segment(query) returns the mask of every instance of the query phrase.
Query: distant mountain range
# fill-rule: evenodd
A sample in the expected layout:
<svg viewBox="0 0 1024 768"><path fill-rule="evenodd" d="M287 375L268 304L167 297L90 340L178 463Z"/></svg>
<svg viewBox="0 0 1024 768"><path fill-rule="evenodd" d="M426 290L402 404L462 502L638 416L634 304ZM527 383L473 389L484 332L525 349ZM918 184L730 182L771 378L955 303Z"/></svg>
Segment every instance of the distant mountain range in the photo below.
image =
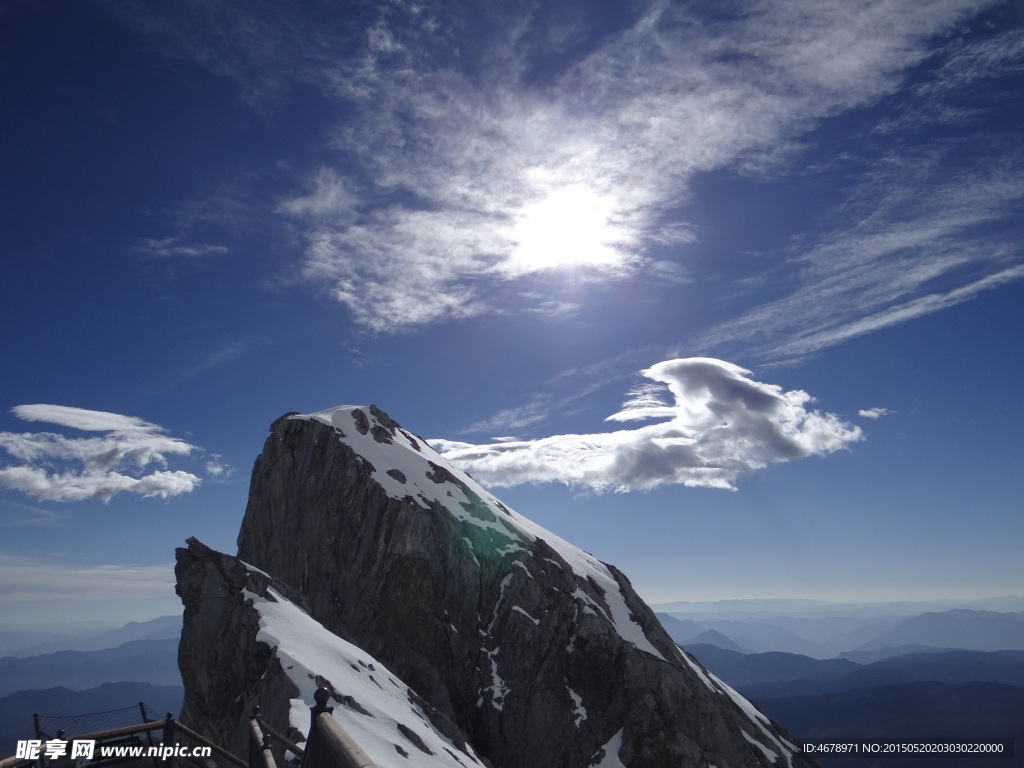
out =
<svg viewBox="0 0 1024 768"><path fill-rule="evenodd" d="M701 613L658 613L665 630L717 676L753 700L767 714L800 738L884 738L899 732L908 738L928 735L1015 738L1022 756L998 766L1024 765L1024 615L1022 598L1004 598L981 603L1019 609L999 611L962 607L900 615L894 606L917 607L912 604L888 604L873 615L852 610L838 615L833 604L810 601L732 601L713 610L701 603ZM29 738L33 712L62 715L118 709L144 701L158 715L180 712L182 692L177 664L181 616L171 616L77 637L60 637L14 632L0 633L0 727L0 757L12 753L15 738ZM834 768L864 768L859 760L842 760ZM890 760L881 768L900 768Z"/></svg>
<svg viewBox="0 0 1024 768"><path fill-rule="evenodd" d="M882 658L934 649L1003 650L1024 650L1024 612L997 612L966 609L953 609L938 613L930 612L912 616L763 616L761 611L745 614L732 613L725 619L707 614L699 619L681 614L657 614L668 632L680 644L711 644L731 650L761 653L774 651L798 654L822 659L840 656L860 663L876 661Z"/></svg>
<svg viewBox="0 0 1024 768"><path fill-rule="evenodd" d="M0 759L14 753L17 739L33 738L33 713L50 716L76 716L128 708L127 712L103 715L96 722L96 730L141 722L141 713L136 709L139 702L145 702L151 719L161 719L169 712L179 714L184 693L177 662L181 616L171 616L145 622L136 622L117 629L74 638L51 639L16 650L24 656L7 655L0 658ZM30 641L40 638L38 634L24 633L19 638ZM47 650L68 645L87 650ZM19 637L19 633L5 633L9 639ZM113 721L114 717L127 718L127 722Z"/></svg>
<svg viewBox="0 0 1024 768"><path fill-rule="evenodd" d="M1006 651L988 652L955 650L892 657L863 666L846 659L820 660L794 654L775 652L755 654L743 654L710 645L689 645L685 648L726 682L752 697L813 695L925 681L955 684L967 682L995 682L1024 687L1024 651Z"/></svg>
<svg viewBox="0 0 1024 768"><path fill-rule="evenodd" d="M177 662L178 639L157 640L134 640L112 648L93 651L63 651L24 658L8 657L0 658L0 696L25 689L45 689L57 686L78 690L92 688L105 683L142 681L157 685L181 685Z"/></svg>
<svg viewBox="0 0 1024 768"><path fill-rule="evenodd" d="M715 605L699 604L699 610L656 614L670 635L713 673L753 701L770 718L785 725L799 739L883 739L890 738L1015 739L1018 756L997 761L999 766L1024 766L1024 615L1021 598L1005 598L965 607L961 606L902 615L900 611L921 605L859 606L841 613L836 606L812 601L737 601ZM818 758L826 768L915 768L921 760L891 759L883 761ZM998 768L991 760L976 763L965 760L930 760L928 768ZM995 612L994 607L1015 609Z"/></svg>
<svg viewBox="0 0 1024 768"><path fill-rule="evenodd" d="M992 651L1008 649L1024 649L1024 613L1004 613L958 609L954 609L940 613L926 613L906 620L881 632L871 641L855 649L865 651L916 644Z"/></svg>
<svg viewBox="0 0 1024 768"><path fill-rule="evenodd" d="M27 657L62 651L91 651L112 648L133 640L179 639L182 625L182 617L178 615L161 617L145 622L132 622L114 629L77 635L60 634L49 632L12 631L0 632L0 656Z"/></svg>
<svg viewBox="0 0 1024 768"><path fill-rule="evenodd" d="M691 601L678 601L666 603L651 603L650 607L657 612L683 615L693 618L711 616L726 618L821 616L910 616L928 612L939 612L960 608L979 611L1016 612L1024 611L1024 596L1005 596L990 598L965 600L951 599L928 601L851 602L845 603L806 599L748 599L701 602Z"/></svg>
<svg viewBox="0 0 1024 768"><path fill-rule="evenodd" d="M977 739L1010 738L1024 746L1024 651L937 651L892 657L863 666L847 659L821 660L789 653L742 654L712 645L688 645L687 649L713 673L749 698L770 718L785 725L799 739ZM868 761L824 758L820 761L828 768L868 768ZM1014 760L984 761L993 768L1024 765L1024 755L1019 750ZM886 759L882 768L913 768L917 761ZM927 762L931 765L967 765L963 761L944 763Z"/></svg>

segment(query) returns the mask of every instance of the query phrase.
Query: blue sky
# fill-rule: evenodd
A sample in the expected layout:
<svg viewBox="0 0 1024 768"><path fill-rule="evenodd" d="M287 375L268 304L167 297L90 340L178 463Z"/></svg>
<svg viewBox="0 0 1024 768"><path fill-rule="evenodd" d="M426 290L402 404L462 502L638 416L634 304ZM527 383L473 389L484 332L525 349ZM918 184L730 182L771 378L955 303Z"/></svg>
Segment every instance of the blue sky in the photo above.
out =
<svg viewBox="0 0 1024 768"><path fill-rule="evenodd" d="M4 279L1 283L0 579L6 624L144 619L178 610L169 563L188 535L231 553L245 506L249 471L272 421L284 413L371 402L442 449L519 511L626 572L647 601L798 597L845 601L968 598L1020 594L1024 578L1019 490L1024 272L1024 139L1018 114L1024 93L1024 15L1016 3L957 0L886 1L457 3L149 2L7 3L0 12Z"/></svg>

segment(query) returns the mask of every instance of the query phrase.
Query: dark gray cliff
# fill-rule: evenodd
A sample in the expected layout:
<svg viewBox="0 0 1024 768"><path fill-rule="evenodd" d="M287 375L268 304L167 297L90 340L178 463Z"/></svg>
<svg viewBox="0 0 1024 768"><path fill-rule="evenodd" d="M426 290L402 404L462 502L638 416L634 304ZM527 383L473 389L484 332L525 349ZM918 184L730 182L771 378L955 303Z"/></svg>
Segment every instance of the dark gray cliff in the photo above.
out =
<svg viewBox="0 0 1024 768"><path fill-rule="evenodd" d="M313 617L331 631L373 655L465 733L475 750L499 768L584 768L613 751L628 768L814 765L792 751L792 739L717 681L675 645L620 572L603 565L512 512L373 406L277 420L254 467L248 504L238 541L238 557L292 587ZM241 680L263 664L245 642L251 631L240 629L182 647L182 668L187 691L185 717L201 719L209 734L228 734L244 715L229 693L203 680L223 678L217 671L227 664ZM201 622L210 602L200 569L178 588L186 605L186 625ZM240 608L227 624L249 621ZM229 571L214 578L238 581Z"/></svg>
<svg viewBox="0 0 1024 768"><path fill-rule="evenodd" d="M249 570L234 557L215 552L194 539L189 539L188 548L176 550L176 590L185 607L178 659L186 694L178 719L238 756L246 753L247 723L255 705L260 705L267 720L286 728L288 701L297 694L297 689L283 674L269 647L255 641L260 617L243 595L243 589L260 594L275 580ZM301 603L301 598L279 582L274 585Z"/></svg>

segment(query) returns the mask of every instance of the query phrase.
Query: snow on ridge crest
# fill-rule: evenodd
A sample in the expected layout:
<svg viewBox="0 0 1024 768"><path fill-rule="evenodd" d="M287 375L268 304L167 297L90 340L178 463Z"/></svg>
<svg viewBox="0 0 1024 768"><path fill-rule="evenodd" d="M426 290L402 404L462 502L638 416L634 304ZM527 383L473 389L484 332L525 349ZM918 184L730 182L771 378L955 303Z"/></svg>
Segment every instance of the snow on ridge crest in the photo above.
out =
<svg viewBox="0 0 1024 768"><path fill-rule="evenodd" d="M339 440L350 447L373 467L372 477L389 497L400 500L410 499L426 510L435 502L461 521L514 541L528 543L542 539L567 562L578 577L595 582L604 593L607 612L601 612L612 624L620 636L640 649L666 661L664 656L648 639L643 629L633 618L618 582L606 565L594 557L507 507L463 471L454 466L426 443L401 427L376 406L343 405L310 414L291 414L290 420L315 420L333 428ZM520 547L510 546L505 549L506 555L518 552Z"/></svg>
<svg viewBox="0 0 1024 768"><path fill-rule="evenodd" d="M316 420L335 429L340 441L349 446L373 467L372 477L388 496L400 500L409 499L425 509L430 508L432 502L439 504L460 520L506 537L532 541L532 537L524 537L524 532L507 522L512 513L466 474L449 463L423 441L400 427L375 406L349 406L340 406L311 414L289 416L293 420ZM468 490L479 499L470 498L464 489ZM486 510L479 510L481 501Z"/></svg>

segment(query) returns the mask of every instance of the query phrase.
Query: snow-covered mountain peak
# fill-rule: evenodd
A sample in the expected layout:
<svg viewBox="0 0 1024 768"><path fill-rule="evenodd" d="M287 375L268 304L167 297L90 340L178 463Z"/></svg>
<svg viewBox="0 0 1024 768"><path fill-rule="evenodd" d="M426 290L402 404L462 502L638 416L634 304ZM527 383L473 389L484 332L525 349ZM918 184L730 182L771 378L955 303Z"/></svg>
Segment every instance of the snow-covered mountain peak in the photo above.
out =
<svg viewBox="0 0 1024 768"><path fill-rule="evenodd" d="M621 636L639 648L664 660L663 654L649 641L640 625L633 620L619 584L606 565L594 557L508 508L467 474L450 463L421 439L405 430L375 405L365 406L340 406L308 415L296 414L288 418L295 420L315 420L334 428L339 440L350 447L371 467L371 477L391 499L409 499L426 509L436 504L462 523L510 540L506 546L493 546L490 552L520 560L530 552L515 542L530 543L540 539L557 552L578 577L598 587L596 600L581 589L577 597L586 604L584 610L596 611L610 622ZM481 548L475 547L475 557Z"/></svg>
<svg viewBox="0 0 1024 768"><path fill-rule="evenodd" d="M255 466L236 558L213 553L196 542L178 553L178 589L186 606L181 658L187 694L182 718L194 716L221 743L229 743L257 700L268 722L300 730L317 677L330 681L346 704L335 711L355 730L384 727L360 737L389 756L396 744L412 755L403 726L416 732L444 764L443 743L468 767L474 754L482 763L512 768L622 766L652 768L731 766L738 768L812 768L782 731L677 647L621 573L512 510L375 406L345 406L311 414L290 414L275 421ZM372 715L372 719L347 703L346 695Z"/></svg>
<svg viewBox="0 0 1024 768"><path fill-rule="evenodd" d="M372 478L390 498L401 500L410 499L426 510L435 504L445 508L449 513L468 524L494 532L511 540L531 541L532 537L524 528L514 524L515 515L465 473L450 464L424 441L404 429L374 405L366 406L340 406L311 414L295 414L288 417L293 420L315 420L334 428L339 440L350 447L371 469Z"/></svg>

